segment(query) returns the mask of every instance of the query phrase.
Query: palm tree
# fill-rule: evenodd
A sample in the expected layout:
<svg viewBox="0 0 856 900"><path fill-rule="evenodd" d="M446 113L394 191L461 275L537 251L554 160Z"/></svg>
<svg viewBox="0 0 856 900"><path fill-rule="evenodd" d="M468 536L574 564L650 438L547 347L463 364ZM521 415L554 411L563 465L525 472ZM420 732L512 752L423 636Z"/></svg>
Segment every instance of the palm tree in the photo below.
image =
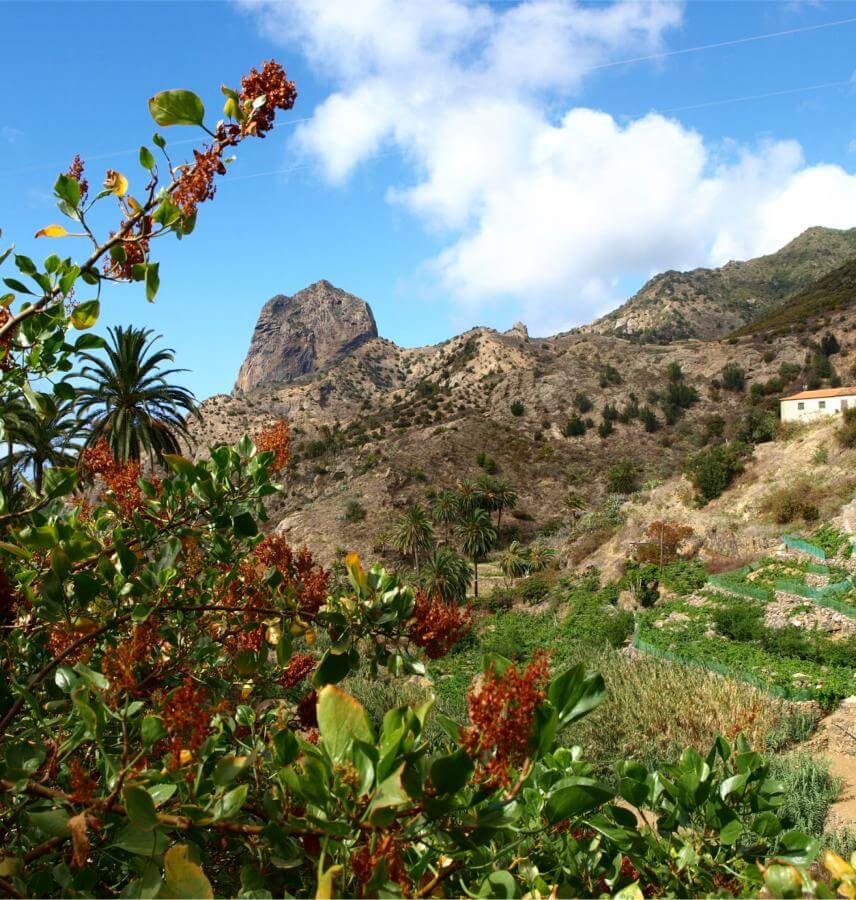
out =
<svg viewBox="0 0 856 900"><path fill-rule="evenodd" d="M457 488L457 499L459 512L465 514L478 505L480 498L478 488L473 482L468 479L463 479L459 481Z"/></svg>
<svg viewBox="0 0 856 900"><path fill-rule="evenodd" d="M502 554L499 561L500 568L507 580L511 581L524 575L528 572L530 560L518 541L514 540L509 545Z"/></svg>
<svg viewBox="0 0 856 900"><path fill-rule="evenodd" d="M459 502L458 495L452 490L447 489L440 492L434 500L432 507L432 514L435 522L443 525L444 541L447 545L449 541L449 532L451 523L455 520L459 513Z"/></svg>
<svg viewBox="0 0 856 900"><path fill-rule="evenodd" d="M422 573L421 582L423 586L430 595L439 595L445 602L459 602L465 598L470 582L469 563L448 546L439 546L427 557Z"/></svg>
<svg viewBox="0 0 856 900"><path fill-rule="evenodd" d="M551 563L556 553L555 549L541 544L533 544L528 548L529 564L529 572L540 572L547 568Z"/></svg>
<svg viewBox="0 0 856 900"><path fill-rule="evenodd" d="M21 394L10 393L5 395L0 403L0 437L6 446L6 451L2 461L3 465L5 482L11 485L14 481L15 459L14 451L16 435L23 426L23 421L32 414L32 409Z"/></svg>
<svg viewBox="0 0 856 900"><path fill-rule="evenodd" d="M572 526L585 508L585 501L577 492L570 492L563 503L570 516Z"/></svg>
<svg viewBox="0 0 856 900"><path fill-rule="evenodd" d="M394 525L391 541L394 547L400 552L406 555L413 555L417 576L419 573L420 565L419 560L421 551L426 551L430 548L433 535L433 529L429 518L424 508L417 503L401 516Z"/></svg>
<svg viewBox="0 0 856 900"><path fill-rule="evenodd" d="M79 389L79 412L82 417L91 416L91 431L86 442L91 445L104 438L117 460L139 460L145 452L152 462L166 452L175 453L181 450L180 439L189 437L186 416L192 414L200 418L193 394L186 388L170 384L168 379L184 369L161 369L162 364L174 362L174 352L166 347L152 352L152 347L161 336L150 337L152 330L122 326L109 329L111 345L106 348L106 359L86 352L80 355L88 362L77 376L90 384Z"/></svg>
<svg viewBox="0 0 856 900"><path fill-rule="evenodd" d="M79 448L74 441L81 433L83 425L77 415L72 401L58 404L49 414L41 415L28 407L20 412L8 438L15 446L11 455L15 466L20 469L32 472L34 487L37 493L41 493L45 469L49 466L76 466L79 454Z"/></svg>
<svg viewBox="0 0 856 900"><path fill-rule="evenodd" d="M476 486L477 504L490 513L496 509L496 480L488 474L484 474L477 479Z"/></svg>
<svg viewBox="0 0 856 900"><path fill-rule="evenodd" d="M501 522L502 514L505 509L511 509L516 505L518 498L517 493L506 478L502 477L494 480L494 504L497 511L497 532L501 531Z"/></svg>
<svg viewBox="0 0 856 900"><path fill-rule="evenodd" d="M458 524L456 530L460 539L463 552L472 561L474 577L474 596L478 599L478 562L484 558L496 541L496 531L493 526L488 511L474 506Z"/></svg>

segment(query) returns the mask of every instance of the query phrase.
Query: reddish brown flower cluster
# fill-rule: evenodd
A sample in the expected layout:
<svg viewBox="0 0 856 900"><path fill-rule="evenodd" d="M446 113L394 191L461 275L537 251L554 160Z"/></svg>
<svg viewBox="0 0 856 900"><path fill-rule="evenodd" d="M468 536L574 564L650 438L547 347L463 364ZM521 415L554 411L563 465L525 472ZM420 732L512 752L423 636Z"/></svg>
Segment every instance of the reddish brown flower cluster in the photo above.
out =
<svg viewBox="0 0 856 900"><path fill-rule="evenodd" d="M131 460L120 464L114 457L106 442L103 438L95 446L84 448L81 457L81 467L85 475L89 477L99 476L112 494L123 516L129 518L141 507L143 500L142 493L138 483L141 472L140 462Z"/></svg>
<svg viewBox="0 0 856 900"><path fill-rule="evenodd" d="M97 786L97 782L84 767L77 757L73 757L69 763L69 783L71 788L69 795L73 802L81 804L90 804L94 797Z"/></svg>
<svg viewBox="0 0 856 900"><path fill-rule="evenodd" d="M296 710L297 718L303 727L309 729L318 727L317 711L317 694L315 690L311 690L302 697L297 706Z"/></svg>
<svg viewBox="0 0 856 900"><path fill-rule="evenodd" d="M210 723L213 712L209 704L207 692L187 675L182 685L177 688L167 697L162 710L163 721L169 735L170 768L179 768L183 763L182 750L191 755L204 743L211 731Z"/></svg>
<svg viewBox="0 0 856 900"><path fill-rule="evenodd" d="M132 280L134 266L145 262L148 256L149 248L149 239L152 232L152 220L150 216L145 216L133 225L121 243L125 256L124 260L118 260L110 256L105 257L103 268L105 274L113 278L125 281ZM113 238L113 232L109 237ZM123 222L122 227L127 223Z"/></svg>
<svg viewBox="0 0 856 900"><path fill-rule="evenodd" d="M69 168L65 174L78 182L80 199L82 203L87 200L89 186L88 182L84 177L84 163L79 154L76 154Z"/></svg>
<svg viewBox="0 0 856 900"><path fill-rule="evenodd" d="M254 550L254 555L263 566L278 569L283 579L279 591L296 596L298 608L302 613L315 614L326 601L330 573L314 561L311 553L305 546L295 554L290 545L280 535L272 535L264 538Z"/></svg>
<svg viewBox="0 0 856 900"><path fill-rule="evenodd" d="M158 647L159 635L157 623L152 617L145 622L134 627L129 638L106 650L102 662L102 672L110 680L112 690L117 693L120 691L135 692L138 686L140 669L150 664Z"/></svg>
<svg viewBox="0 0 856 900"><path fill-rule="evenodd" d="M0 565L0 624L5 624L9 623L14 619L16 611L20 598L5 570Z"/></svg>
<svg viewBox="0 0 856 900"><path fill-rule="evenodd" d="M470 726L463 731L461 743L476 763L476 779L492 786L506 786L510 783L512 770L520 766L526 759L528 742L532 729L535 710L545 697L545 688L548 678L548 665L546 653L537 652L532 662L521 673L515 665L510 665L500 676L491 668L469 692L468 699Z"/></svg>
<svg viewBox="0 0 856 900"><path fill-rule="evenodd" d="M9 371L13 365L11 354L15 329L14 327L0 336L0 371ZM13 318L12 314L6 308L0 307L0 327Z"/></svg>
<svg viewBox="0 0 856 900"><path fill-rule="evenodd" d="M182 211L187 218L196 214L198 204L213 198L216 192L215 176L225 174L226 170L221 157L222 147L216 144L200 152L194 149L195 162L184 169L172 192L172 200Z"/></svg>
<svg viewBox="0 0 856 900"><path fill-rule="evenodd" d="M279 680L280 685L286 689L290 688L297 684L314 670L316 663L316 658L310 654L295 654L291 659Z"/></svg>
<svg viewBox="0 0 856 900"><path fill-rule="evenodd" d="M366 896L365 890L379 865L384 865L386 879L396 882L399 886L404 897L413 895L413 887L402 858L403 846L394 834L388 832L382 836L370 837L350 856L350 868L358 882L361 897Z"/></svg>
<svg viewBox="0 0 856 900"><path fill-rule="evenodd" d="M289 427L285 420L279 420L263 428L254 439L258 452L272 452L276 455L270 468L272 472L277 472L287 467L291 460Z"/></svg>
<svg viewBox="0 0 856 900"><path fill-rule="evenodd" d="M48 642L49 649L54 657L58 657L65 653L77 640L90 634L99 626L93 620L79 619L75 624L65 623L58 623L50 626ZM93 649L91 644L84 643L69 654L65 659L71 662L81 661L86 662L90 659Z"/></svg>
<svg viewBox="0 0 856 900"><path fill-rule="evenodd" d="M437 659L447 654L452 647L470 632L472 625L470 609L460 607L454 603L446 603L439 596L429 597L425 591L421 590L417 592L412 622L408 632L410 639L425 650L427 656L432 659Z"/></svg>
<svg viewBox="0 0 856 900"><path fill-rule="evenodd" d="M264 62L260 73L255 67L242 79L240 97L242 104L251 103L261 96L265 97L265 103L254 111L244 127L244 132L263 137L273 127L276 109L288 110L293 108L297 95L294 83L287 80L286 73L282 66L274 60Z"/></svg>
<svg viewBox="0 0 856 900"><path fill-rule="evenodd" d="M636 559L641 562L666 565L677 559L680 545L689 540L695 535L692 527L675 522L661 521L655 521L648 526L645 532L646 540L638 544L635 551Z"/></svg>

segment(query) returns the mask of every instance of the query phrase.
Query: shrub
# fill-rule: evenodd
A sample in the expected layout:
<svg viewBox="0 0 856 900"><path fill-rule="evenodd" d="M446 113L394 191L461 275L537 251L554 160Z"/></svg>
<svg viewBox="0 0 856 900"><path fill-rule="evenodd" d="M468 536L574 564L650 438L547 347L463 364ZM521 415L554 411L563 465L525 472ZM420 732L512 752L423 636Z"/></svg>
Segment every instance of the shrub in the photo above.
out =
<svg viewBox="0 0 856 900"><path fill-rule="evenodd" d="M731 483L736 476L743 471L745 458L751 452L744 444L735 443L728 445L719 445L700 452L691 457L687 463L686 472L702 501L707 502L719 496Z"/></svg>
<svg viewBox="0 0 856 900"><path fill-rule="evenodd" d="M583 590L570 596L566 614L561 625L561 635L565 640L579 641L591 648L599 648L604 646L617 647L623 646L632 633L633 627L633 614L628 610L621 610L612 605L602 592L591 594Z"/></svg>
<svg viewBox="0 0 856 900"><path fill-rule="evenodd" d="M639 414L639 418L643 425L647 433L654 433L659 429L660 424L653 409L647 405L641 408Z"/></svg>
<svg viewBox="0 0 856 900"><path fill-rule="evenodd" d="M478 454L476 459L477 465L489 474L494 474L498 471L498 467L496 461L482 450Z"/></svg>
<svg viewBox="0 0 856 900"><path fill-rule="evenodd" d="M777 414L771 410L767 410L760 406L752 406L738 421L733 430L733 437L737 440L747 444L755 444L769 442L775 438L778 421Z"/></svg>
<svg viewBox="0 0 856 900"><path fill-rule="evenodd" d="M636 545L634 555L637 561L652 563L661 567L671 563L677 559L679 546L694 536L694 530L689 526L674 522L659 520L649 524L644 532L645 540Z"/></svg>
<svg viewBox="0 0 856 900"><path fill-rule="evenodd" d="M735 363L727 363L722 370L722 387L726 390L737 392L741 392L745 390L746 380L746 374L744 369Z"/></svg>
<svg viewBox="0 0 856 900"><path fill-rule="evenodd" d="M611 385L622 385L623 379L619 371L610 364L606 364L601 370L599 380L599 384L601 388L606 388Z"/></svg>
<svg viewBox="0 0 856 900"><path fill-rule="evenodd" d="M579 392L573 398L572 404L578 413L584 414L592 410L593 406L593 403L585 393Z"/></svg>
<svg viewBox="0 0 856 900"><path fill-rule="evenodd" d="M522 402L518 400L516 400L511 403L510 410L513 416L518 417L522 416L524 412L524 406Z"/></svg>
<svg viewBox="0 0 856 900"><path fill-rule="evenodd" d="M659 598L659 570L657 566L649 563L641 564L635 561L627 561L625 568L625 574L621 583L622 587L630 590L637 602L642 606L646 608L653 606Z"/></svg>
<svg viewBox="0 0 856 900"><path fill-rule="evenodd" d="M365 519L367 513L363 505L358 500L351 500L347 504L343 518L347 521L353 523L359 522Z"/></svg>
<svg viewBox="0 0 856 900"><path fill-rule="evenodd" d="M718 633L735 641L746 642L760 639L764 631L762 609L759 605L747 600L722 601L713 611L712 617Z"/></svg>
<svg viewBox="0 0 856 900"><path fill-rule="evenodd" d="M697 560L676 560L663 567L660 573L660 580L663 585L678 595L686 595L698 590L704 586L709 576L705 566L701 561Z"/></svg>
<svg viewBox="0 0 856 900"><path fill-rule="evenodd" d="M840 446L845 449L852 449L856 448L856 407L850 407L843 414L841 427L836 431L836 437Z"/></svg>
<svg viewBox="0 0 856 900"><path fill-rule="evenodd" d="M610 468L607 475L607 489L610 493L619 494L630 494L638 489L638 480L639 474L638 469L632 461L628 460L622 460Z"/></svg>
<svg viewBox="0 0 856 900"><path fill-rule="evenodd" d="M564 426L563 433L565 437L573 437L585 435L587 429L585 423L575 411L569 418Z"/></svg>
<svg viewBox="0 0 856 900"><path fill-rule="evenodd" d="M821 352L828 357L840 352L840 345L835 335L828 331L821 340L820 345Z"/></svg>
<svg viewBox="0 0 856 900"><path fill-rule="evenodd" d="M816 521L819 517L817 491L812 483L807 480L801 480L791 485L778 488L766 496L762 504L762 510L771 516L777 524L787 524L797 519L801 519L806 522Z"/></svg>
<svg viewBox="0 0 856 900"><path fill-rule="evenodd" d="M615 431L614 426L612 421L608 419L604 419L598 426L598 435L603 439L608 437Z"/></svg>

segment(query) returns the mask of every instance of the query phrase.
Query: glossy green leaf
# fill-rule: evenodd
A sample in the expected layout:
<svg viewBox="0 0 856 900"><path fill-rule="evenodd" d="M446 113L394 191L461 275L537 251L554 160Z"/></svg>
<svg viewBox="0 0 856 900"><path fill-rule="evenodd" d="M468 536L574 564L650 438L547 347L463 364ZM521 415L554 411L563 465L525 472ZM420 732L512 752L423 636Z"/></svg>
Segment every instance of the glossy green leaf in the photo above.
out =
<svg viewBox="0 0 856 900"><path fill-rule="evenodd" d="M151 830L159 823L154 803L151 796L145 788L135 785L125 786L123 794L123 800L129 820L137 827L146 830Z"/></svg>
<svg viewBox="0 0 856 900"><path fill-rule="evenodd" d="M169 90L158 93L149 100L149 110L156 123L162 126L185 125L202 125L204 117L204 107L200 98L193 92L186 90Z"/></svg>

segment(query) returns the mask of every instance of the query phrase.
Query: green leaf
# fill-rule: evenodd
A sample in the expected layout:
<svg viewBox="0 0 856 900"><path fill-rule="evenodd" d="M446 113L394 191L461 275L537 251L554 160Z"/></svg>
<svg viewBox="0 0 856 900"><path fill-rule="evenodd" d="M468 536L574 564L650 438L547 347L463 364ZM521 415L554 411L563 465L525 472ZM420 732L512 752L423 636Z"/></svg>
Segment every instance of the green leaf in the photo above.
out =
<svg viewBox="0 0 856 900"><path fill-rule="evenodd" d="M341 762L355 739L374 744L374 732L366 710L357 700L333 685L327 684L318 694L317 712L319 732L324 747L335 762Z"/></svg>
<svg viewBox="0 0 856 900"><path fill-rule="evenodd" d="M204 117L204 107L200 98L193 92L186 90L170 90L160 92L149 100L149 110L156 123L162 126L185 125L202 125Z"/></svg>
<svg viewBox="0 0 856 900"><path fill-rule="evenodd" d="M277 764L281 766L286 766L291 764L296 759L299 748L299 746L296 736L288 729L282 729L275 734L272 739L273 747Z"/></svg>
<svg viewBox="0 0 856 900"><path fill-rule="evenodd" d="M71 321L73 326L79 330L84 330L93 326L99 317L100 311L100 301L96 300L90 300L78 304L73 310L71 314Z"/></svg>
<svg viewBox="0 0 856 900"><path fill-rule="evenodd" d="M460 749L453 753L434 759L430 769L431 782L440 794L448 794L455 793L466 785L475 765L464 749Z"/></svg>
<svg viewBox="0 0 856 900"><path fill-rule="evenodd" d="M69 817L68 813L61 809L36 812L29 812L28 817L31 823L47 836L52 837L66 837L69 833L68 823Z"/></svg>
<svg viewBox="0 0 856 900"><path fill-rule="evenodd" d="M166 142L162 135L156 132L152 135L152 140L155 145L161 149L164 149L166 145Z"/></svg>
<svg viewBox="0 0 856 900"><path fill-rule="evenodd" d="M32 295L33 293L28 287L18 280L14 278L4 278L3 280L7 287L14 291Z"/></svg>
<svg viewBox="0 0 856 900"><path fill-rule="evenodd" d="M243 784L230 791L215 803L213 817L214 821L221 821L232 817L238 813L246 800L249 788L247 784Z"/></svg>
<svg viewBox="0 0 856 900"><path fill-rule="evenodd" d="M69 401L73 401L76 396L76 392L74 386L67 382L58 382L53 385L53 392L55 396L62 400Z"/></svg>
<svg viewBox="0 0 856 900"><path fill-rule="evenodd" d="M243 512L233 517L232 522L233 530L236 536L241 537L250 537L255 536L258 532L258 526L253 516L247 512Z"/></svg>
<svg viewBox="0 0 856 900"><path fill-rule="evenodd" d="M150 150L146 146L141 146L139 153L139 160L142 167L150 171L154 168L155 164L154 158Z"/></svg>
<svg viewBox="0 0 856 900"><path fill-rule="evenodd" d="M180 844L172 846L166 853L164 859L164 886L166 890L166 896L175 900L197 900L201 898L205 900L213 900L214 895L212 887L200 866L189 858L190 847Z"/></svg>
<svg viewBox="0 0 856 900"><path fill-rule="evenodd" d="M586 672L583 664L578 664L553 679L548 687L548 698L557 709L559 716L559 727L562 728L586 715L601 703L606 693L606 688L602 677L596 673Z"/></svg>
<svg viewBox="0 0 856 900"><path fill-rule="evenodd" d="M159 263L148 263L146 266L146 275L145 279L146 287L146 297L149 302L153 302L158 291L160 283L159 274Z"/></svg>
<svg viewBox="0 0 856 900"><path fill-rule="evenodd" d="M145 788L135 785L125 787L123 794L124 805L129 819L135 826L144 830L151 830L159 823L153 800L151 796Z"/></svg>
<svg viewBox="0 0 856 900"><path fill-rule="evenodd" d="M216 786L220 787L224 787L232 783L241 774L247 769L250 759L248 756L241 756L229 755L221 758L215 767L212 777Z"/></svg>
<svg viewBox="0 0 856 900"><path fill-rule="evenodd" d="M611 799L614 795L610 789L592 779L584 777L570 777L559 782L560 787L552 792L548 799L545 809L545 813L548 819L552 823L582 815L589 812Z"/></svg>
<svg viewBox="0 0 856 900"><path fill-rule="evenodd" d="M128 824L118 834L112 846L133 854L145 857L159 856L163 853L169 843L167 837L160 830L147 830L141 829L132 824Z"/></svg>
<svg viewBox="0 0 856 900"><path fill-rule="evenodd" d="M141 729L141 738L144 745L149 746L167 735L167 731L162 719L158 716L149 715L142 720Z"/></svg>
<svg viewBox="0 0 856 900"><path fill-rule="evenodd" d="M283 666L287 665L292 655L293 641L290 632L285 631L276 646L276 657L278 665Z"/></svg>
<svg viewBox="0 0 856 900"><path fill-rule="evenodd" d="M54 193L57 198L64 201L69 204L72 208L76 208L80 202L80 186L78 181L72 177L65 174L60 174L54 186Z"/></svg>
<svg viewBox="0 0 856 900"><path fill-rule="evenodd" d="M69 467L53 467L46 470L44 474L44 482L43 489L46 496L52 499L70 494L76 489L77 483L77 471Z"/></svg>
<svg viewBox="0 0 856 900"><path fill-rule="evenodd" d="M763 837L774 837L783 831L779 818L771 812L763 812L755 817L751 825L752 831Z"/></svg>
<svg viewBox="0 0 856 900"><path fill-rule="evenodd" d="M480 898L497 898L497 900L508 900L519 896L517 885L512 875L507 870L501 870L489 874L484 880L481 885L477 896Z"/></svg>
<svg viewBox="0 0 856 900"><path fill-rule="evenodd" d="M176 454L164 453L162 457L167 464L176 474L186 477L190 477L194 475L196 470L193 462L182 455Z"/></svg>
<svg viewBox="0 0 856 900"><path fill-rule="evenodd" d="M316 688L329 684L335 684L343 680L350 671L350 664L348 654L334 654L328 649L324 654L313 676L312 683Z"/></svg>

